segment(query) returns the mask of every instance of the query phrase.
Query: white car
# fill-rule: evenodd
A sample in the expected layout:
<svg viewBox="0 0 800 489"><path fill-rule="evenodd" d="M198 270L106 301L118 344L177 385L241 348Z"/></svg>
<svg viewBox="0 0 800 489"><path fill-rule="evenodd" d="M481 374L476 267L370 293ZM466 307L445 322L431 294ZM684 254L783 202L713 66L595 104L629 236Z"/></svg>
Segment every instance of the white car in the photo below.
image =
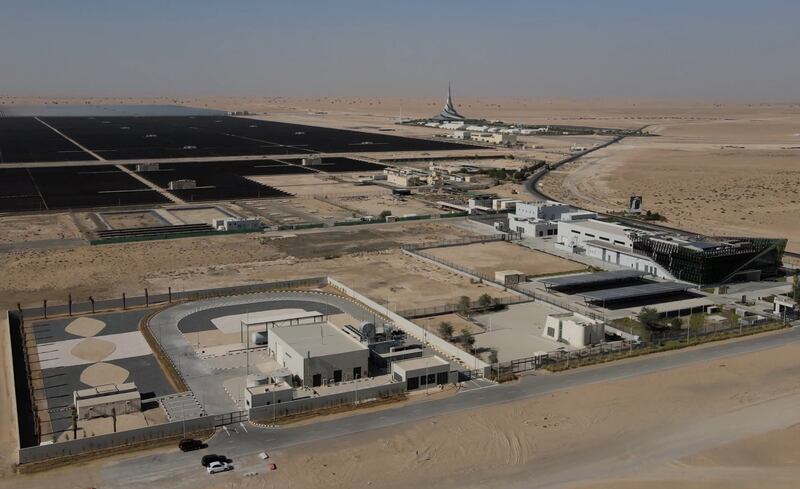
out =
<svg viewBox="0 0 800 489"><path fill-rule="evenodd" d="M226 462L211 462L206 469L209 474L214 474L220 472L224 472L233 469L233 465Z"/></svg>

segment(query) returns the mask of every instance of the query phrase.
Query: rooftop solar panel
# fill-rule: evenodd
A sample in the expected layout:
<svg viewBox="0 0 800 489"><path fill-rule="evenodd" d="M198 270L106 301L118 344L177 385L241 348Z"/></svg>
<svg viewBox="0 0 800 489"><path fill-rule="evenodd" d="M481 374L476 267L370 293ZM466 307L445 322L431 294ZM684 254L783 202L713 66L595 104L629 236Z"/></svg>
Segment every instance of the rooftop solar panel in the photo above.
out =
<svg viewBox="0 0 800 489"><path fill-rule="evenodd" d="M621 270L614 271L594 273L552 278L544 278L540 281L552 287L573 287L604 283L639 278L645 276L646 272L635 270Z"/></svg>
<svg viewBox="0 0 800 489"><path fill-rule="evenodd" d="M599 302L608 302L660 295L677 292L686 291L692 287L692 285L674 282L657 282L647 284L585 292L576 294L588 301Z"/></svg>

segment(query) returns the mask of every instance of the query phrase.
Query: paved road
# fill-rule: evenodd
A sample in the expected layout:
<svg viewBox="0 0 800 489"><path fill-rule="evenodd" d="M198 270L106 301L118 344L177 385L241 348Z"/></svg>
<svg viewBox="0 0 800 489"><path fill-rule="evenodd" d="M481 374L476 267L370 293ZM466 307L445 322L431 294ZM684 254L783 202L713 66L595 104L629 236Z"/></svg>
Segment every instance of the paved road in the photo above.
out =
<svg viewBox="0 0 800 489"><path fill-rule="evenodd" d="M623 379L679 367L706 360L734 356L781 346L800 339L800 329L796 327L785 331L753 337L740 341L722 343L705 347L685 350L592 368L587 368L555 375L534 375L523 377L520 382L469 390L454 396L376 412L367 413L301 426L274 429L260 428L250 425L237 425L227 432L218 433L210 442L208 452L222 452L238 461L236 477L258 465L257 453L265 449L273 450L308 443L314 443L351 434L419 421L430 417L540 396L556 391L570 389L589 384ZM198 465L199 454L183 454L176 451L166 454L146 455L117 462L105 467L101 474L108 487L148 486L155 482L169 479L180 482L173 486L191 486L193 477L204 477Z"/></svg>

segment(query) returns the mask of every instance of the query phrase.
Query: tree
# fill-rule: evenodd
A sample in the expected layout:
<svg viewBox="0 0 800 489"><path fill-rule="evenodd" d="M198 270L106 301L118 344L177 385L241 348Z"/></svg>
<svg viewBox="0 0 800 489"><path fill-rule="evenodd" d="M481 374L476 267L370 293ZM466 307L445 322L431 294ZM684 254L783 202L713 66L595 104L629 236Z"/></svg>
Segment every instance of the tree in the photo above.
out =
<svg viewBox="0 0 800 489"><path fill-rule="evenodd" d="M689 318L689 328L695 332L697 332L704 328L705 322L705 315L701 313L696 314L692 314Z"/></svg>
<svg viewBox="0 0 800 489"><path fill-rule="evenodd" d="M461 296L457 304L457 309L460 314L464 316L468 316L470 311L471 305L471 299L467 296Z"/></svg>
<svg viewBox="0 0 800 489"><path fill-rule="evenodd" d="M643 307L638 315L638 320L649 330L659 329L659 322L658 324L659 316L657 309L647 307Z"/></svg>
<svg viewBox="0 0 800 489"><path fill-rule="evenodd" d="M475 338L468 329L462 327L461 334L461 343L464 349L471 352L473 348L475 342Z"/></svg>
<svg viewBox="0 0 800 489"><path fill-rule="evenodd" d="M494 364L498 362L498 354L496 349L492 349L489 353L488 359L490 364Z"/></svg>
<svg viewBox="0 0 800 489"><path fill-rule="evenodd" d="M682 319L679 317L674 317L670 322L670 328L676 331L680 331L682 327L683 323Z"/></svg>
<svg viewBox="0 0 800 489"><path fill-rule="evenodd" d="M489 308L494 305L494 301L492 297L488 294L484 293L478 299L477 303L480 308L485 310Z"/></svg>
<svg viewBox="0 0 800 489"><path fill-rule="evenodd" d="M442 321L438 327L438 331L441 337L446 340L451 341L454 330L452 324L446 321Z"/></svg>

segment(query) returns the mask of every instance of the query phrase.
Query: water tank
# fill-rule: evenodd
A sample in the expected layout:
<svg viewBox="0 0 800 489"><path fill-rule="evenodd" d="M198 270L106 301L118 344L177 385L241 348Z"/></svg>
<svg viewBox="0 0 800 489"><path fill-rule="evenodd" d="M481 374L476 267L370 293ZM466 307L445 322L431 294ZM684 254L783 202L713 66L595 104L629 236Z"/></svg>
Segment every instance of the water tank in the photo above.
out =
<svg viewBox="0 0 800 489"><path fill-rule="evenodd" d="M267 333L263 332L253 332L251 335L251 345L267 345Z"/></svg>
<svg viewBox="0 0 800 489"><path fill-rule="evenodd" d="M249 389L249 387L254 387L268 383L269 377L265 375L261 374L249 374L246 379L246 385Z"/></svg>

